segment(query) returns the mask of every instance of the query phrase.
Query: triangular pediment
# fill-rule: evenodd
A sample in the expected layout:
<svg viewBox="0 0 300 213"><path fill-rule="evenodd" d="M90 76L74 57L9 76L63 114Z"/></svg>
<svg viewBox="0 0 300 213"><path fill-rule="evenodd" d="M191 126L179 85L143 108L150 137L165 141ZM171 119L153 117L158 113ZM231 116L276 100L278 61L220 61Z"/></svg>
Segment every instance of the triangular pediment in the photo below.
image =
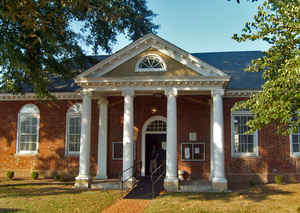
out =
<svg viewBox="0 0 300 213"><path fill-rule="evenodd" d="M201 77L228 78L226 74L196 57L155 35L151 34L148 34L134 42L107 58L97 64L86 71L77 76L75 80L80 81L80 79L111 78L124 78L149 76L170 78L177 77ZM150 72L146 73L140 72L136 72L135 67L138 60L146 54L153 54L158 55L163 59L166 64L167 70L164 72Z"/></svg>

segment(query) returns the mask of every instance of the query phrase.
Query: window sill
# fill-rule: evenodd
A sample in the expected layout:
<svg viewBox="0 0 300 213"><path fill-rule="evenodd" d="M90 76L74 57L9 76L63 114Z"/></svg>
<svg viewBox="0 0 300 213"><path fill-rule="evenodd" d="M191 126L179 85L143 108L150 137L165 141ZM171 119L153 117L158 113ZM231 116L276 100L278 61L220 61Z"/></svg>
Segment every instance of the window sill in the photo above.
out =
<svg viewBox="0 0 300 213"><path fill-rule="evenodd" d="M79 157L80 155L79 151L78 153L67 153L66 152L65 157Z"/></svg>
<svg viewBox="0 0 300 213"><path fill-rule="evenodd" d="M38 155L38 152L19 152L14 155L18 156L33 156Z"/></svg>
<svg viewBox="0 0 300 213"><path fill-rule="evenodd" d="M258 154L254 153L240 153L242 154L234 153L236 154L232 154L232 158L257 158L260 156Z"/></svg>
<svg viewBox="0 0 300 213"><path fill-rule="evenodd" d="M292 153L291 156L293 158L300 158L300 152L296 152L298 153Z"/></svg>

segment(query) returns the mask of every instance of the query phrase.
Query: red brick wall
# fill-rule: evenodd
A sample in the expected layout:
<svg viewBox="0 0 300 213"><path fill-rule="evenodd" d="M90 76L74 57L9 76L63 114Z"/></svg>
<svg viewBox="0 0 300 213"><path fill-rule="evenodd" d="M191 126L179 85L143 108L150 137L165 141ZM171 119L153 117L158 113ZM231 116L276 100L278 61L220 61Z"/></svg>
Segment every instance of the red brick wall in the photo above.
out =
<svg viewBox="0 0 300 213"><path fill-rule="evenodd" d="M300 180L300 158L290 158L290 144L288 136L281 136L277 134L275 130L271 125L268 127L258 131L258 145L259 157L247 157L235 158L231 156L231 108L233 107L234 103L243 99L224 98L224 121L225 151L226 173L227 177L230 182L236 182L259 181L268 182L273 181L274 175L284 175L287 180L293 181Z"/></svg>
<svg viewBox="0 0 300 213"><path fill-rule="evenodd" d="M0 126L0 176L6 176L6 171L13 170L18 177L29 176L32 170L38 170L43 176L50 176L58 172L67 175L77 176L78 172L78 157L69 157L65 155L66 112L70 106L79 101L63 101L49 102L27 101L12 101L10 102L1 102L0 109L0 121L3 123ZM278 136L272 127L266 128L260 131L258 135L259 156L255 158L251 157L235 158L231 158L231 111L230 111L235 102L241 99L224 98L224 116L225 158L225 165L226 175L230 182L243 181L247 181L258 178L264 181L268 181L272 180L274 175L283 174L291 179L295 179L300 176L300 159L290 158L290 147L288 137ZM177 125L178 137L178 168L185 171L185 177L189 179L203 178L208 179L210 172L210 113L209 96L177 96L177 107L178 121ZM32 103L37 105L40 111L39 150L37 155L25 156L16 154L16 142L18 111L27 103ZM166 117L166 113L167 101L165 97L141 96L136 96L134 100L134 116L135 134L137 154L137 161L141 161L141 152L142 130L144 124L151 116L160 115ZM122 141L123 127L123 97L109 97L108 120L108 177L118 177L122 169L122 161L118 160L112 160L112 142L117 141ZM189 132L197 132L197 141L205 142L205 161L197 162L185 162L181 161L181 142L189 142ZM96 175L98 142L98 121L99 113L97 101L93 99L92 110L91 141L91 172L93 176ZM155 107L156 111L152 111Z"/></svg>
<svg viewBox="0 0 300 213"><path fill-rule="evenodd" d="M9 102L1 102L0 109L0 119L2 123L0 126L0 176L6 176L6 171L14 171L16 177L26 177L30 176L32 170L39 171L41 176L52 176L57 173L74 176L78 174L78 157L65 156L65 143L66 121L66 114L69 107L79 101L60 101L52 102L46 101L42 102L36 101L13 101ZM39 108L40 114L39 145L37 155L24 155L16 154L16 144L17 130L18 114L20 110L24 105L29 103L34 104ZM95 101L93 101L92 134L92 146L91 165L93 174L95 174L96 146L98 126L98 108Z"/></svg>

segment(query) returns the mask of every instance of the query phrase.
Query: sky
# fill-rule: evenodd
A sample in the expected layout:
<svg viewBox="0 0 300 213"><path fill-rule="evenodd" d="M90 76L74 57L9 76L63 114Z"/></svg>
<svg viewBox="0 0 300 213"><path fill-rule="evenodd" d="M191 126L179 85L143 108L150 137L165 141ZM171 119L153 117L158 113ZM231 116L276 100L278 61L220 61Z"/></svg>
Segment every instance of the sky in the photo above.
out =
<svg viewBox="0 0 300 213"><path fill-rule="evenodd" d="M148 0L147 3L148 7L157 15L153 20L155 23L160 25L157 35L179 47L191 53L208 52L238 51L261 50L267 50L268 46L266 42L260 41L240 43L237 42L232 39L232 35L236 33L241 33L243 27L246 22L251 20L256 13L257 9L258 3L253 3L246 0L241 0L240 5L234 0L229 1L225 0ZM129 44L131 41L127 40L124 36L118 36L118 42L113 49L113 53ZM105 54L107 53L101 52L99 54Z"/></svg>

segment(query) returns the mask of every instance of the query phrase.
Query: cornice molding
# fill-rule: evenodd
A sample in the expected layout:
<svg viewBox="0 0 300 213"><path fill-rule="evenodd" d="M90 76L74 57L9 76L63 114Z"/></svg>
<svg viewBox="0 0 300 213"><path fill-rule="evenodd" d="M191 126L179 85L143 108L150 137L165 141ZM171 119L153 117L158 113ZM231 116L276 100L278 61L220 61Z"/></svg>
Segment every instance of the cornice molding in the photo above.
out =
<svg viewBox="0 0 300 213"><path fill-rule="evenodd" d="M225 93L224 97L250 97L255 94L261 91L262 90L225 90Z"/></svg>
<svg viewBox="0 0 300 213"><path fill-rule="evenodd" d="M0 101L15 101L32 100L40 100L35 93L16 94L2 93L4 94L0 94ZM82 98L79 92L65 92L63 93L51 93L56 99L61 100L81 100Z"/></svg>
<svg viewBox="0 0 300 213"><path fill-rule="evenodd" d="M190 87L209 86L224 87L226 82L222 80L203 80L185 81L173 80L165 81L167 80L159 81L160 80L154 81L145 80L143 81L113 81L91 82L79 82L77 83L80 87L85 88L116 88L129 87L133 88L138 87L136 88L145 87L162 87L164 88L169 87L167 88L174 87Z"/></svg>
<svg viewBox="0 0 300 213"><path fill-rule="evenodd" d="M22 95L20 94L16 95L12 94L4 93L0 95L0 101L16 101L37 100L41 100L33 93L27 93ZM230 98L231 97L250 97L255 94L261 91L262 90L226 90L225 88L225 92L224 97ZM80 95L80 90L75 92L53 93L51 94L53 95L59 100L82 100L82 98ZM190 85L180 84L178 86L177 82L171 82L170 84L174 83L176 88L180 91L180 88L184 89ZM147 90L148 89L153 89L157 90L158 88L157 84L150 84L153 86L147 86L143 87ZM218 86L217 85L213 85L209 84L211 85L207 85L207 90L215 90L214 86ZM166 87L159 89L163 91L167 89L171 87L166 86ZM97 97L97 93L96 92L94 97L93 95L93 99L97 99L100 97ZM195 89L199 89L199 85L193 85ZM135 91L138 91L142 86L138 86L139 88ZM121 85L119 85L119 89L121 92ZM118 90L118 88L114 88L114 90ZM108 92L109 88L107 88L108 90L104 90ZM139 82L142 83L146 83L144 82ZM156 83L154 82L149 82L152 83Z"/></svg>

